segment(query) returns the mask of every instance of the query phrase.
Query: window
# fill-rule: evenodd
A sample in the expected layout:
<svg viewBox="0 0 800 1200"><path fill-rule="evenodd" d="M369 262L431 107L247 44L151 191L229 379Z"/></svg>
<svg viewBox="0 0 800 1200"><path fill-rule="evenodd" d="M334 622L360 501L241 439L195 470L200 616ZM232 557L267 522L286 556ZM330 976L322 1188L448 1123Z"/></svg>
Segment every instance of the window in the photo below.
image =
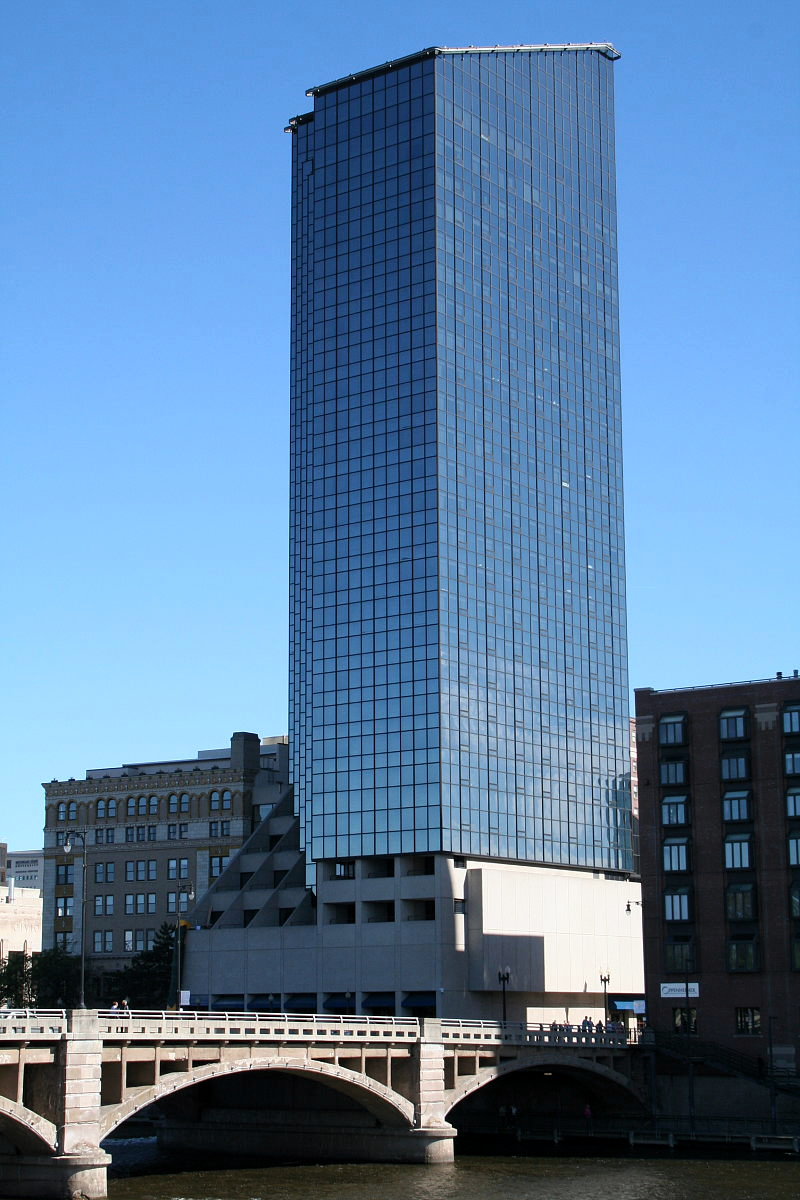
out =
<svg viewBox="0 0 800 1200"><path fill-rule="evenodd" d="M796 788L790 788L787 793L787 815L790 817L800 817L800 789Z"/></svg>
<svg viewBox="0 0 800 1200"><path fill-rule="evenodd" d="M148 804L148 809L149 815L158 815L159 809L159 802L157 796L150 796Z"/></svg>
<svg viewBox="0 0 800 1200"><path fill-rule="evenodd" d="M128 860L125 864L125 880L129 882L135 880L135 862Z"/></svg>
<svg viewBox="0 0 800 1200"><path fill-rule="evenodd" d="M104 905L104 898L101 894L94 897L94 912L95 916L99 916L103 915Z"/></svg>
<svg viewBox="0 0 800 1200"><path fill-rule="evenodd" d="M222 794L222 809L231 809L232 805L232 796L231 792L226 790Z"/></svg>
<svg viewBox="0 0 800 1200"><path fill-rule="evenodd" d="M219 876L228 864L230 856L226 855L224 856L211 856L210 861L210 874L213 879Z"/></svg>
<svg viewBox="0 0 800 1200"><path fill-rule="evenodd" d="M792 944L792 969L796 970L800 970L800 937L796 936L795 937Z"/></svg>
<svg viewBox="0 0 800 1200"><path fill-rule="evenodd" d="M70 935L66 932L60 931L55 933L55 944L56 948L68 951L69 947L69 943Z"/></svg>
<svg viewBox="0 0 800 1200"><path fill-rule="evenodd" d="M790 866L800 866L800 835L794 834L789 837L789 862Z"/></svg>
<svg viewBox="0 0 800 1200"><path fill-rule="evenodd" d="M189 794L182 794L180 798L180 811L183 813L189 813Z"/></svg>
<svg viewBox="0 0 800 1200"><path fill-rule="evenodd" d="M137 929L133 932L135 933L135 938L134 942L136 951L141 953L145 948L145 931L141 929Z"/></svg>
<svg viewBox="0 0 800 1200"><path fill-rule="evenodd" d="M94 863L94 881L96 884L105 882L105 863Z"/></svg>
<svg viewBox="0 0 800 1200"><path fill-rule="evenodd" d="M56 884L74 884L74 864L59 864L56 868Z"/></svg>
<svg viewBox="0 0 800 1200"><path fill-rule="evenodd" d="M61 918L69 918L73 917L74 900L73 896L56 896L56 917Z"/></svg>
<svg viewBox="0 0 800 1200"><path fill-rule="evenodd" d="M103 931L95 931L94 933L93 948L95 953L101 953L103 946Z"/></svg>
<svg viewBox="0 0 800 1200"><path fill-rule="evenodd" d="M147 825L147 840L157 840L157 825Z"/></svg>
<svg viewBox="0 0 800 1200"><path fill-rule="evenodd" d="M129 817L135 816L136 812L136 805L135 798L129 797L127 801L126 811Z"/></svg>
<svg viewBox="0 0 800 1200"><path fill-rule="evenodd" d="M790 911L792 919L800 919L800 883L793 883L790 888Z"/></svg>
<svg viewBox="0 0 800 1200"><path fill-rule="evenodd" d="M663 866L665 871L686 871L688 867L688 838L671 838L666 840L663 845Z"/></svg>
<svg viewBox="0 0 800 1200"><path fill-rule="evenodd" d="M57 821L66 821L66 803L62 801L58 804L57 813Z"/></svg>
<svg viewBox="0 0 800 1200"><path fill-rule="evenodd" d="M125 839L126 843L135 842L135 832L134 827L128 826L125 830Z"/></svg>
<svg viewBox="0 0 800 1200"><path fill-rule="evenodd" d="M786 774L795 775L800 774L800 752L789 752L785 754L785 768Z"/></svg>
<svg viewBox="0 0 800 1200"><path fill-rule="evenodd" d="M188 839L188 823L180 823L178 832L179 834L179 839Z"/></svg>
<svg viewBox="0 0 800 1200"><path fill-rule="evenodd" d="M661 718L659 722L659 745L682 745L685 741L686 718L682 715L669 715Z"/></svg>
<svg viewBox="0 0 800 1200"><path fill-rule="evenodd" d="M113 932L108 929L103 931L95 931L93 935L93 948L95 953L111 953L113 950Z"/></svg>
<svg viewBox="0 0 800 1200"><path fill-rule="evenodd" d="M687 1011L685 1007L677 1008L673 1007L673 1029L676 1034L686 1035L686 1017ZM697 1035L697 1009L691 1006L688 1010L688 1016L689 1034L693 1035Z"/></svg>
<svg viewBox="0 0 800 1200"><path fill-rule="evenodd" d="M687 921L689 917L689 888L682 888L666 892L664 896L665 916L666 921Z"/></svg>
<svg viewBox="0 0 800 1200"><path fill-rule="evenodd" d="M96 819L105 819L106 813L106 803L104 799L97 800L96 809Z"/></svg>
<svg viewBox="0 0 800 1200"><path fill-rule="evenodd" d="M156 893L147 893L147 914L154 914L156 911Z"/></svg>
<svg viewBox="0 0 800 1200"><path fill-rule="evenodd" d="M463 915L466 913L465 900L463 899L454 899L454 913L458 915Z"/></svg>
<svg viewBox="0 0 800 1200"><path fill-rule="evenodd" d="M112 883L115 881L115 862L109 862L105 864L106 883Z"/></svg>
<svg viewBox="0 0 800 1200"><path fill-rule="evenodd" d="M725 755L721 758L720 765L721 777L723 781L732 781L746 779L749 775L748 759L746 755L738 754L736 755Z"/></svg>
<svg viewBox="0 0 800 1200"><path fill-rule="evenodd" d="M94 832L94 840L95 844L103 844L105 831L103 828L96 828Z"/></svg>
<svg viewBox="0 0 800 1200"><path fill-rule="evenodd" d="M146 839L146 826L136 826L136 842L144 842Z"/></svg>
<svg viewBox="0 0 800 1200"><path fill-rule="evenodd" d="M56 845L61 846L65 845L66 840L66 836L65 831L61 830L56 831Z"/></svg>
<svg viewBox="0 0 800 1200"><path fill-rule="evenodd" d="M75 801L70 801L68 805L68 819L71 821L75 821L77 818L77 806Z"/></svg>
<svg viewBox="0 0 800 1200"><path fill-rule="evenodd" d="M659 766L660 778L660 782L662 786L672 786L685 784L687 780L686 764L685 760L662 761Z"/></svg>
<svg viewBox="0 0 800 1200"><path fill-rule="evenodd" d="M106 829L106 843L111 844L115 842L115 829L110 827Z"/></svg>
<svg viewBox="0 0 800 1200"><path fill-rule="evenodd" d="M737 834L725 837L725 867L729 869L748 869L751 864L750 841L749 836Z"/></svg>
<svg viewBox="0 0 800 1200"><path fill-rule="evenodd" d="M169 823L168 826L168 831L167 836L168 840L177 840L177 823Z"/></svg>
<svg viewBox="0 0 800 1200"><path fill-rule="evenodd" d="M743 739L746 735L746 708L724 710L720 715L719 722L719 737L723 740Z"/></svg>
<svg viewBox="0 0 800 1200"><path fill-rule="evenodd" d="M168 879L173 879L177 878L178 864L178 859L168 859L168 870L167 875Z"/></svg>
<svg viewBox="0 0 800 1200"><path fill-rule="evenodd" d="M134 945L134 935L133 930L125 930L123 936L124 950L132 953Z"/></svg>
<svg viewBox="0 0 800 1200"><path fill-rule="evenodd" d="M786 707L783 714L783 732L786 734L796 734L800 733L800 704L794 704Z"/></svg>
<svg viewBox="0 0 800 1200"><path fill-rule="evenodd" d="M136 877L137 881L143 881L146 877L146 864L145 860L136 860Z"/></svg>
<svg viewBox="0 0 800 1200"><path fill-rule="evenodd" d="M750 793L746 791L726 791L723 796L723 820L727 822L744 821L750 819Z"/></svg>
<svg viewBox="0 0 800 1200"><path fill-rule="evenodd" d="M666 826L669 825L686 825L688 820L687 813L688 808L686 796L672 796L664 799L662 803L662 824Z"/></svg>
<svg viewBox="0 0 800 1200"><path fill-rule="evenodd" d="M168 807L169 814L178 813L178 798L177 794L173 794L169 796Z"/></svg>
<svg viewBox="0 0 800 1200"><path fill-rule="evenodd" d="M177 894L174 892L167 892L167 909L168 913L175 913L177 910Z"/></svg>
<svg viewBox="0 0 800 1200"><path fill-rule="evenodd" d="M676 939L665 944L665 968L667 972L685 972L692 967L693 958L691 942L686 939L680 940Z"/></svg>
<svg viewBox="0 0 800 1200"><path fill-rule="evenodd" d="M107 813L109 819L116 818L117 806L116 800L112 798L108 800Z"/></svg>
<svg viewBox="0 0 800 1200"><path fill-rule="evenodd" d="M145 816L147 813L147 797L141 795L138 800L137 807L137 812L139 816Z"/></svg>
<svg viewBox="0 0 800 1200"><path fill-rule="evenodd" d="M209 837L214 838L219 836L219 821L210 821L208 829L209 829Z"/></svg>
<svg viewBox="0 0 800 1200"><path fill-rule="evenodd" d="M219 792L215 791L211 793L210 800L210 808L213 810L218 810L220 807L220 796Z"/></svg>
<svg viewBox="0 0 800 1200"><path fill-rule="evenodd" d="M755 890L753 884L730 884L726 890L726 916L730 921L747 920L753 920L755 916Z"/></svg>
<svg viewBox="0 0 800 1200"><path fill-rule="evenodd" d="M188 878L189 870L189 862L188 858L181 858L179 861L179 877L182 879Z"/></svg>
<svg viewBox="0 0 800 1200"><path fill-rule="evenodd" d="M335 862L334 867L334 878L339 879L355 879L355 864L353 860L343 860Z"/></svg>
<svg viewBox="0 0 800 1200"><path fill-rule="evenodd" d="M147 880L156 880L157 876L157 860L147 860Z"/></svg>
<svg viewBox="0 0 800 1200"><path fill-rule="evenodd" d="M229 819L220 821L220 833L222 837L229 837L231 832L231 823Z"/></svg>
<svg viewBox="0 0 800 1200"><path fill-rule="evenodd" d="M759 1035L761 1032L761 1027L760 1008L750 1007L736 1007L735 1012L736 1035Z"/></svg>
<svg viewBox="0 0 800 1200"><path fill-rule="evenodd" d="M733 971L754 971L756 967L756 944L753 938L733 939L728 942L728 970Z"/></svg>
<svg viewBox="0 0 800 1200"><path fill-rule="evenodd" d="M125 894L125 911L126 915L132 915L135 911L135 898L133 894Z"/></svg>

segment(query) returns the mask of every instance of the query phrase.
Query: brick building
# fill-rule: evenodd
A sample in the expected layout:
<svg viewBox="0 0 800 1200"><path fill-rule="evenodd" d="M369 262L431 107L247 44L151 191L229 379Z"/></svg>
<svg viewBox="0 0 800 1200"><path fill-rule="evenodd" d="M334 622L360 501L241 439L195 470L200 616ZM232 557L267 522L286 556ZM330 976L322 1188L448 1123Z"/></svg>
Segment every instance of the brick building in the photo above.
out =
<svg viewBox="0 0 800 1200"><path fill-rule="evenodd" d="M796 1067L800 1029L800 679L794 675L752 682L673 690L637 689L636 709L646 987L648 1020L657 1030L684 1030L685 987L689 983L691 1031L768 1063L771 1052L775 1067Z"/></svg>
<svg viewBox="0 0 800 1200"><path fill-rule="evenodd" d="M123 967L135 953L151 947L158 927L188 911L192 896L201 896L225 868L231 856L273 806L287 785L288 749L285 737L260 739L253 733L236 733L227 748L200 752L196 759L133 763L87 771L85 779L46 782L46 812L43 886L43 944L81 952L81 872L86 864L86 927L84 943L88 966L100 980ZM67 837L75 829L81 837Z"/></svg>

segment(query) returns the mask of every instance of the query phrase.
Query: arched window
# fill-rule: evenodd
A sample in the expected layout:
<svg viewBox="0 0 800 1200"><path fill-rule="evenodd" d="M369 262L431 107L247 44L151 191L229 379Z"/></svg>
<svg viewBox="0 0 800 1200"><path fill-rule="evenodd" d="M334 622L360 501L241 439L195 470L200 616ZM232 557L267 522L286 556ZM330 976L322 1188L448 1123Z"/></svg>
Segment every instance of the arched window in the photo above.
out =
<svg viewBox="0 0 800 1200"><path fill-rule="evenodd" d="M180 811L183 813L188 813L189 811L190 799L188 794L185 793L180 796Z"/></svg>
<svg viewBox="0 0 800 1200"><path fill-rule="evenodd" d="M178 798L177 794L171 794L169 797L168 808L169 806L169 813L178 813Z"/></svg>
<svg viewBox="0 0 800 1200"><path fill-rule="evenodd" d="M220 796L219 792L215 791L211 793L210 800L210 807L212 810L219 809L220 805Z"/></svg>
<svg viewBox="0 0 800 1200"><path fill-rule="evenodd" d="M232 805L232 796L231 791L227 790L222 793L222 805L223 809L230 809Z"/></svg>
<svg viewBox="0 0 800 1200"><path fill-rule="evenodd" d="M149 811L150 815L157 815L159 808L159 802L157 796L151 796L149 799Z"/></svg>
<svg viewBox="0 0 800 1200"><path fill-rule="evenodd" d="M107 807L107 814L109 818L116 818L116 809L117 807L115 799L109 799Z"/></svg>
<svg viewBox="0 0 800 1200"><path fill-rule="evenodd" d="M138 815L143 816L147 815L147 797L143 796L138 797Z"/></svg>
<svg viewBox="0 0 800 1200"><path fill-rule="evenodd" d="M136 812L136 801L134 797L129 797L127 801L127 815L130 817L135 816Z"/></svg>
<svg viewBox="0 0 800 1200"><path fill-rule="evenodd" d="M62 821L66 820L66 816L67 808L66 803L62 801L58 804L57 817L58 821Z"/></svg>
<svg viewBox="0 0 800 1200"><path fill-rule="evenodd" d="M106 803L104 799L97 800L96 809L96 819L104 819L106 815Z"/></svg>
<svg viewBox="0 0 800 1200"><path fill-rule="evenodd" d="M69 802L68 811L68 819L71 821L75 821L77 818L77 805L75 800Z"/></svg>

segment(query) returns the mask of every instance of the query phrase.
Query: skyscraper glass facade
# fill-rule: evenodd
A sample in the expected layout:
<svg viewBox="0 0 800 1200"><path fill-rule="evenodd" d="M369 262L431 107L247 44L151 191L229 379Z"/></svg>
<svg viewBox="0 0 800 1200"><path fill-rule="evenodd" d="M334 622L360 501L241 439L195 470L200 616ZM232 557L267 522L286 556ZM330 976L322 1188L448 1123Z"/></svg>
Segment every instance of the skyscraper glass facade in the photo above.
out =
<svg viewBox="0 0 800 1200"><path fill-rule="evenodd" d="M293 252L290 713L293 777L306 847L313 859L436 851L528 862L630 870L631 855L612 80L612 46L428 51L312 90L315 111L293 120Z"/></svg>

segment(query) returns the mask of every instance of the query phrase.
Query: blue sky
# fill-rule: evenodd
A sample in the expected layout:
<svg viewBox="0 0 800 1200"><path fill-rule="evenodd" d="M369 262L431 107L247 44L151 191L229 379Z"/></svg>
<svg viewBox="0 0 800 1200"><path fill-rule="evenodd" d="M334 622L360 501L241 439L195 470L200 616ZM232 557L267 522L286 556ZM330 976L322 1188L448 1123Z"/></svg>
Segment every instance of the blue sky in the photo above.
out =
<svg viewBox="0 0 800 1200"><path fill-rule="evenodd" d="M663 687L763 677L800 666L798 639L798 197L798 6L702 0L655 7L637 2L407 2L283 5L245 0L5 0L0 18L0 108L4 148L0 389L3 428L2 759L0 838L18 850L41 843L43 780L81 775L90 767L180 755L224 744L235 729L271 734L286 730L288 409L289 117L308 108L305 88L426 46L612 40L622 54L616 73L631 684Z"/></svg>

